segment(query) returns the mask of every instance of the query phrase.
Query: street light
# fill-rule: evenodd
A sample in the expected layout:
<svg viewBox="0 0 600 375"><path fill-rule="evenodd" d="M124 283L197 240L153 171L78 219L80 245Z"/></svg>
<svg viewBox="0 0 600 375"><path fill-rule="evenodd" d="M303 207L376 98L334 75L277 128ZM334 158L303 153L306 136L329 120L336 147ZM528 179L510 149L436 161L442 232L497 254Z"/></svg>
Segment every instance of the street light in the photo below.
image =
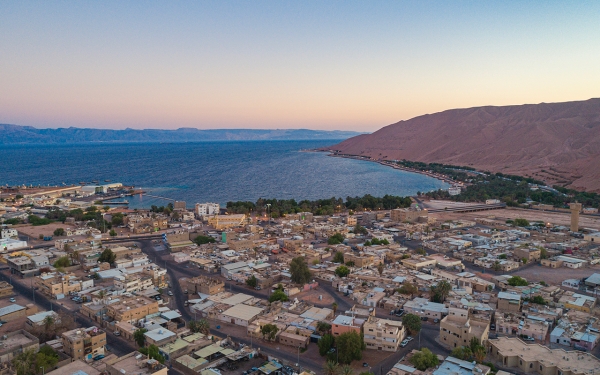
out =
<svg viewBox="0 0 600 375"><path fill-rule="evenodd" d="M45 370L43 366L40 366L40 369L42 369L43 375L45 374Z"/></svg>

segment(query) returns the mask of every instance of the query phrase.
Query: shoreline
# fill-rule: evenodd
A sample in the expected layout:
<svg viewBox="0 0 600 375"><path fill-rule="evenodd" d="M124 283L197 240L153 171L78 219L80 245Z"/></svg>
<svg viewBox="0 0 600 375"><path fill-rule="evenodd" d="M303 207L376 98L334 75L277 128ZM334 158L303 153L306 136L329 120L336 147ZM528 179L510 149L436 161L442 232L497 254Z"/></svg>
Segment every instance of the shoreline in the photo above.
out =
<svg viewBox="0 0 600 375"><path fill-rule="evenodd" d="M329 157L337 157L372 162L395 169L400 170L407 172L415 173L425 175L429 177L434 178L451 185L459 184L447 176L429 172L401 166L390 161L386 160L374 160L369 157L356 155L346 154L338 154L332 151L328 150L321 150L317 149L315 150L307 150L303 152L327 152Z"/></svg>

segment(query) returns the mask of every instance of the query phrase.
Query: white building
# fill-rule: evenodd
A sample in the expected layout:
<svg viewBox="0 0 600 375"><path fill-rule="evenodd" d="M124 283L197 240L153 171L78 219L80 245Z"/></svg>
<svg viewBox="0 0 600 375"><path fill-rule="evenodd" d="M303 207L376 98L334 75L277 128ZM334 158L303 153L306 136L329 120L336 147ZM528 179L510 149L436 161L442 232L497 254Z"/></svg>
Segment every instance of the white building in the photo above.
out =
<svg viewBox="0 0 600 375"><path fill-rule="evenodd" d="M214 215L219 214L220 210L220 205L217 203L202 203L204 204L197 203L195 206L195 212L197 216L202 217L209 215Z"/></svg>
<svg viewBox="0 0 600 375"><path fill-rule="evenodd" d="M25 241L16 240L8 238L4 238L0 239L0 251L4 252L7 251L17 250L20 249L27 248L27 242Z"/></svg>
<svg viewBox="0 0 600 375"><path fill-rule="evenodd" d="M449 188L448 187L448 192L450 196L455 196L460 194L461 192L461 187L459 186L453 186Z"/></svg>
<svg viewBox="0 0 600 375"><path fill-rule="evenodd" d="M18 239L18 233L16 229L10 229L6 228L8 229L2 229L0 233L0 238L6 239L11 238Z"/></svg>

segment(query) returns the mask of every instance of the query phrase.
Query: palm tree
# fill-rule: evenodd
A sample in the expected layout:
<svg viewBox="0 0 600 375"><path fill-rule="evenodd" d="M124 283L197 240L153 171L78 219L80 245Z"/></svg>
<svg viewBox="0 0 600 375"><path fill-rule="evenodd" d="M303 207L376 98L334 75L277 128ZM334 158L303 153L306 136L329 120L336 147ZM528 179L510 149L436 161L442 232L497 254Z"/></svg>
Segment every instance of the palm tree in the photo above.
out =
<svg viewBox="0 0 600 375"><path fill-rule="evenodd" d="M337 375L339 370L339 366L336 362L332 361L327 361L323 369L324 369L324 374L327 375Z"/></svg>
<svg viewBox="0 0 600 375"><path fill-rule="evenodd" d="M335 302L332 303L332 309L334 314L334 316L337 310L338 306L339 305Z"/></svg>
<svg viewBox="0 0 600 375"><path fill-rule="evenodd" d="M43 321L43 324L45 328L45 330L48 330L54 323L54 317L51 315L49 315L45 317Z"/></svg>
<svg viewBox="0 0 600 375"><path fill-rule="evenodd" d="M198 332L208 335L210 332L210 324L208 320L206 319L201 319L197 322L197 326Z"/></svg>
<svg viewBox="0 0 600 375"><path fill-rule="evenodd" d="M377 265L377 269L380 275L380 277L381 277L384 270L384 266L382 262L381 262Z"/></svg>
<svg viewBox="0 0 600 375"><path fill-rule="evenodd" d="M353 370L352 367L346 364L347 365L342 366L340 370L340 375L351 375L353 374Z"/></svg>
<svg viewBox="0 0 600 375"><path fill-rule="evenodd" d="M98 296L100 299L104 299L105 295L106 297L106 292L105 290L101 290L98 292Z"/></svg>

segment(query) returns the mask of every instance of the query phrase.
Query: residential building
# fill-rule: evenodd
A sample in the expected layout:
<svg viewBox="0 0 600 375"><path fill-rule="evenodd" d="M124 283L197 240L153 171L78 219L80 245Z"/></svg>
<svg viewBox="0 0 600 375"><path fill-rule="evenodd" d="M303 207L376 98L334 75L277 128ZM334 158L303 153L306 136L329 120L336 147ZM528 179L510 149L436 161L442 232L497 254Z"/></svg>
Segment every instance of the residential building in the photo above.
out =
<svg viewBox="0 0 600 375"><path fill-rule="evenodd" d="M497 361L506 367L511 367L518 368L521 372L529 374L536 373L543 375L586 375L593 374L600 366L600 360L591 354L578 351L566 351L563 349L553 349L537 344L528 344L516 338L499 337L495 339L488 340L487 344L489 348L488 353L493 361Z"/></svg>
<svg viewBox="0 0 600 375"><path fill-rule="evenodd" d="M209 295L213 295L224 291L224 282L218 279L209 277L202 276L198 276L187 280L187 289L189 293L194 294L199 293Z"/></svg>
<svg viewBox="0 0 600 375"><path fill-rule="evenodd" d="M524 259L528 262L532 262L537 261L541 259L541 250L537 248L526 248L528 247L522 248L519 247L513 250L513 256L516 260L520 260Z"/></svg>
<svg viewBox="0 0 600 375"><path fill-rule="evenodd" d="M219 214L220 210L220 205L217 203L202 203L204 204L197 203L195 206L195 211L196 215L200 218L204 218L206 216L211 215L215 215Z"/></svg>
<svg viewBox="0 0 600 375"><path fill-rule="evenodd" d="M144 318L148 315L158 313L158 302L149 298L138 296L133 297L124 297L121 301L106 306L106 315L116 321L122 322L137 323L140 319Z"/></svg>
<svg viewBox="0 0 600 375"><path fill-rule="evenodd" d="M400 222L407 222L412 223L418 221L423 217L425 222L427 222L428 212L426 208L422 210L411 208L404 208L400 209L394 209L390 211L390 217L391 221Z"/></svg>
<svg viewBox="0 0 600 375"><path fill-rule="evenodd" d="M465 309L449 308L449 312L447 316L440 321L440 341L444 344L451 348L463 346L468 346L471 340L475 337L480 343L484 343L488 339L489 327L489 321L481 321L473 318L469 311Z"/></svg>
<svg viewBox="0 0 600 375"><path fill-rule="evenodd" d="M104 348L106 344L106 333L102 330L96 327L92 327L84 329L80 328L62 333L63 351L75 360L90 360L97 355L104 354Z"/></svg>
<svg viewBox="0 0 600 375"><path fill-rule="evenodd" d="M569 291L567 291L559 299L558 303L561 304L566 308L585 312L590 313L595 305L596 303L596 298L594 297L583 295Z"/></svg>
<svg viewBox="0 0 600 375"><path fill-rule="evenodd" d="M0 320L8 322L27 316L27 307L22 306L17 304L10 304L6 306L1 308L0 309ZM28 305L29 307L35 305Z"/></svg>
<svg viewBox="0 0 600 375"><path fill-rule="evenodd" d="M331 331L332 331L332 335L337 336L347 332L353 331L359 334L361 333L361 328L364 323L364 319L356 318L351 316L339 315L333 320Z"/></svg>
<svg viewBox="0 0 600 375"><path fill-rule="evenodd" d="M397 321L373 317L369 317L367 321L363 324L364 339L367 349L389 351L396 352L401 342L405 338L406 331L401 321Z"/></svg>
<svg viewBox="0 0 600 375"><path fill-rule="evenodd" d="M521 309L521 295L517 293L513 292L498 292L497 310L511 312L519 312Z"/></svg>
<svg viewBox="0 0 600 375"><path fill-rule="evenodd" d="M4 364L12 361L13 358L19 354L28 350L33 350L37 353L39 346L39 339L35 336L24 330L19 330L15 331L4 333L0 343L2 344L0 347L0 363Z"/></svg>
<svg viewBox="0 0 600 375"><path fill-rule="evenodd" d="M223 312L218 314L217 318L222 321L228 322L229 323L247 327L264 309L258 307L246 305L240 303L240 304L235 305Z"/></svg>
<svg viewBox="0 0 600 375"><path fill-rule="evenodd" d="M23 277L29 277L37 275L39 271L35 266L34 262L28 257L24 256L17 256L15 257L8 257L6 260L12 274L17 274Z"/></svg>
<svg viewBox="0 0 600 375"><path fill-rule="evenodd" d="M114 279L114 285L115 289L122 293L130 293L139 292L153 287L152 277L148 276L143 276L132 274L126 274L124 275L117 275Z"/></svg>
<svg viewBox="0 0 600 375"><path fill-rule="evenodd" d="M115 362L114 360L106 364L106 372L110 375L121 375L125 374L146 375L167 375L168 367L159 363L156 359L148 359L148 357L136 351L118 358Z"/></svg>
<svg viewBox="0 0 600 375"><path fill-rule="evenodd" d="M45 294L54 298L58 297L62 298L72 292L78 292L87 288L93 287L93 280L87 280L83 281L73 274L64 274L51 273L47 274L43 274L36 278L36 283L41 291Z"/></svg>
<svg viewBox="0 0 600 375"><path fill-rule="evenodd" d="M167 344L175 342L178 336L173 332L165 328L158 328L144 333L146 345L155 345L159 347Z"/></svg>
<svg viewBox="0 0 600 375"><path fill-rule="evenodd" d="M3 228L0 232L0 238L5 239L11 238L14 239L18 239L18 233L16 229L8 228L4 229Z"/></svg>
<svg viewBox="0 0 600 375"><path fill-rule="evenodd" d="M354 266L359 268L368 266L373 264L375 260L375 256L372 254L363 252L356 254L352 252L348 252L344 254L344 262L346 263L350 262L354 262Z"/></svg>
<svg viewBox="0 0 600 375"><path fill-rule="evenodd" d="M433 371L432 375L486 375L490 373L490 367L474 362L465 361L454 357L449 356ZM501 371L498 371L497 374L500 375ZM504 373L501 375L508 375L508 373Z"/></svg>
<svg viewBox="0 0 600 375"><path fill-rule="evenodd" d="M432 259L424 257L420 257L418 258L412 258L402 259L401 261L402 265L403 265L407 268L415 270L420 270L427 267L434 267L437 263L436 259Z"/></svg>
<svg viewBox="0 0 600 375"><path fill-rule="evenodd" d="M243 214L234 214L232 215L216 215L209 217L207 221L208 225L213 226L215 229L220 230L240 226L243 224L247 216Z"/></svg>
<svg viewBox="0 0 600 375"><path fill-rule="evenodd" d="M403 307L406 312L409 313L415 314L421 317L426 317L432 319L440 319L448 313L448 308L443 304L431 302L426 298L422 298L416 297L411 301L407 301Z"/></svg>
<svg viewBox="0 0 600 375"><path fill-rule="evenodd" d="M13 286L9 284L9 283L5 281L1 281L0 284L0 298L8 297L9 296L13 295Z"/></svg>

